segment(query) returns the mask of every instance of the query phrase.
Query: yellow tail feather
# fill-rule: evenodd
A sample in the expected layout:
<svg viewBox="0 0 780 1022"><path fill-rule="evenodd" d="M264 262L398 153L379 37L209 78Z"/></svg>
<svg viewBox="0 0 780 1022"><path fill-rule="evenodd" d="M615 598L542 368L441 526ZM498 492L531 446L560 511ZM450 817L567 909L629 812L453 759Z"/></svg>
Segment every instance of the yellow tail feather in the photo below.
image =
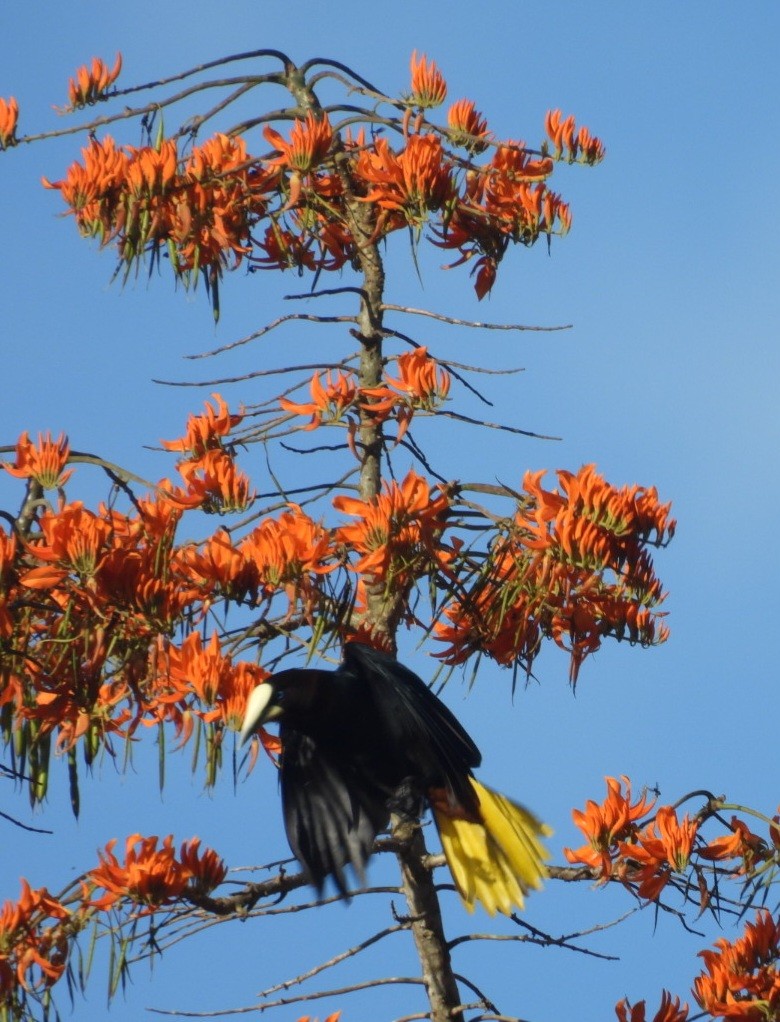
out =
<svg viewBox="0 0 780 1022"><path fill-rule="evenodd" d="M532 889L539 889L546 874L545 861L550 856L539 839L553 832L525 808L471 779L471 783L478 800L482 824L451 817L434 807L434 815L447 861L458 891L467 909L472 912L478 900L491 916L498 910L508 915L516 908L523 909L525 894Z"/></svg>

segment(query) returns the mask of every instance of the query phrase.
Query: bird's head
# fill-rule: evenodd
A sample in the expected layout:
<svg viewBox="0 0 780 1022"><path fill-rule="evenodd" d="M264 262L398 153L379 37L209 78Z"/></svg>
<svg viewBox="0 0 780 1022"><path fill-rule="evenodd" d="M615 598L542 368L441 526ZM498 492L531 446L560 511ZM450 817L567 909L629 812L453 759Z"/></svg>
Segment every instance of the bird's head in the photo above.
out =
<svg viewBox="0 0 780 1022"><path fill-rule="evenodd" d="M266 723L277 721L286 721L294 725L301 725L310 714L316 691L319 672L312 670L299 670L294 669L283 671L273 675L254 689L248 698L239 738L241 746Z"/></svg>

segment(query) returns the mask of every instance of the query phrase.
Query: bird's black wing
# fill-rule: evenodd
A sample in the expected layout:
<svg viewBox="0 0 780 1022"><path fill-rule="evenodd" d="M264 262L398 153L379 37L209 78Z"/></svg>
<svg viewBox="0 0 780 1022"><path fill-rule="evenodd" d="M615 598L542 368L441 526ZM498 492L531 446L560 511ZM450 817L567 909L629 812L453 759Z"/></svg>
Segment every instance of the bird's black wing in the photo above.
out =
<svg viewBox="0 0 780 1022"><path fill-rule="evenodd" d="M473 791L468 780L471 770L482 762L479 749L451 711L437 698L417 675L389 655L361 643L349 642L344 645L344 667L359 677L362 683L370 688L375 705L380 709L386 731L401 749L405 749L411 758L416 758L421 776L440 774L442 784L448 786L463 807L473 811L477 808Z"/></svg>
<svg viewBox="0 0 780 1022"><path fill-rule="evenodd" d="M386 806L386 795L376 789L371 782L347 763L323 754L314 739L297 731L283 727L281 734L283 746L280 777L285 828L291 849L308 872L312 882L320 891L327 876L332 876L340 894L349 895L344 868L350 864L362 882L366 863L371 854L375 836L389 824L389 811Z"/></svg>

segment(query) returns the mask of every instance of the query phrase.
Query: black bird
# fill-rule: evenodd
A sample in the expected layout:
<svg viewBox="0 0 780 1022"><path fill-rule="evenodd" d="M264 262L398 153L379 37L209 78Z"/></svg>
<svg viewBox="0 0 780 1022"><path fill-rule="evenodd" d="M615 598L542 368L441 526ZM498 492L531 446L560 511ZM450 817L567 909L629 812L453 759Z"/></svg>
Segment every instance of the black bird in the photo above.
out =
<svg viewBox="0 0 780 1022"><path fill-rule="evenodd" d="M431 808L455 884L469 911L479 900L490 914L523 906L523 894L541 886L547 855L539 837L551 833L528 810L477 782L471 771L482 762L478 748L451 712L414 673L387 654L355 641L344 645L343 662L336 670L292 669L279 672L254 689L249 698L241 731L242 744L267 722L279 720L281 745L280 780L285 827L290 847L319 891L330 876L341 893L348 893L344 868L350 864L361 879L377 834L388 827L391 811L413 808L418 816L424 802Z"/></svg>

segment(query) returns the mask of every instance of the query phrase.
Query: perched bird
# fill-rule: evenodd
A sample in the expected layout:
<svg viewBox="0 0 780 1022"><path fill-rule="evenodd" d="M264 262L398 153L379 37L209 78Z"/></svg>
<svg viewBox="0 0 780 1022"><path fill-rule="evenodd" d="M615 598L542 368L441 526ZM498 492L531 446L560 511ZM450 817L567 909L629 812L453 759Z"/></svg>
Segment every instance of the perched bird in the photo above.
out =
<svg viewBox="0 0 780 1022"><path fill-rule="evenodd" d="M411 811L418 817L425 802L431 809L455 885L470 912L478 900L491 915L497 910L509 914L515 906L522 908L524 893L541 886L547 854L539 838L551 832L529 811L476 781L471 771L482 762L478 748L451 712L414 673L387 654L355 641L344 645L343 662L336 670L292 669L279 672L254 689L249 698L241 731L242 745L266 722L279 721L281 745L280 780L285 827L290 847L319 891L330 876L341 893L347 894L346 866L351 865L361 879L377 834L388 826L392 811Z"/></svg>

